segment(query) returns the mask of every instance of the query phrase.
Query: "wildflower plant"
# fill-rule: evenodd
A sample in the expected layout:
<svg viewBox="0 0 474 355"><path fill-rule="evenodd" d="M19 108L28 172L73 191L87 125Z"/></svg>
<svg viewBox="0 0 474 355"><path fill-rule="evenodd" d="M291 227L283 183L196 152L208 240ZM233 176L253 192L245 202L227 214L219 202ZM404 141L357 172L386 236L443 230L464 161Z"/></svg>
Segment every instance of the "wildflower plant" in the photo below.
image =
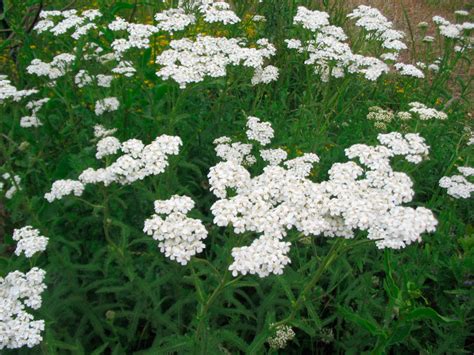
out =
<svg viewBox="0 0 474 355"><path fill-rule="evenodd" d="M76 2L68 5L55 0L39 5L21 1L0 13L0 208L0 346L2 352L55 353L208 353L323 352L463 352L471 350L472 286L472 147L471 86L472 22L468 9L426 19L417 26L394 17L395 13L363 5L352 9L347 2L170 0L154 2Z"/></svg>

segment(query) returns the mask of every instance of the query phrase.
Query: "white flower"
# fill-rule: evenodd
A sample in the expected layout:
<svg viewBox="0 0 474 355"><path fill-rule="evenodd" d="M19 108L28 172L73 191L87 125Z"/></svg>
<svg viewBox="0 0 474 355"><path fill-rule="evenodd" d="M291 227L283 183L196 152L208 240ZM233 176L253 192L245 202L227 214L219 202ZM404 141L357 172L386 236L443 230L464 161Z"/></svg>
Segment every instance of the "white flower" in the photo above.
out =
<svg viewBox="0 0 474 355"><path fill-rule="evenodd" d="M12 175L8 173L4 173L2 176L3 180L4 180L10 184L12 186L5 192L5 196L7 199L11 199L20 188L21 178L17 175ZM0 182L0 190L1 192L4 188L4 183Z"/></svg>
<svg viewBox="0 0 474 355"><path fill-rule="evenodd" d="M101 159L106 156L116 154L121 148L121 144L119 140L117 138L110 136L111 137L106 137L101 139L97 144L97 150L96 157L97 159Z"/></svg>
<svg viewBox="0 0 474 355"><path fill-rule="evenodd" d="M228 66L234 66L241 65L245 67L253 68L257 72L253 82L260 80L264 82L275 78L276 72L274 67L264 69L265 60L273 56L277 49L265 39L260 39L257 43L257 48L245 47L243 41L235 38L216 37L204 36L199 35L194 42L187 38L170 41L170 49L164 50L156 59L156 63L162 67L155 74L165 80L171 78L179 84L180 88L184 88L189 84L203 81L207 77L218 78L226 75Z"/></svg>
<svg viewBox="0 0 474 355"><path fill-rule="evenodd" d="M447 114L441 111L431 108L429 108L425 105L419 102L413 102L409 103L410 108L409 111L416 114L422 120L437 119L441 120L445 120L448 118Z"/></svg>
<svg viewBox="0 0 474 355"><path fill-rule="evenodd" d="M41 295L46 288L44 283L45 271L35 267L25 274L19 271L10 272L5 278L0 278L0 349L17 349L26 346L31 348L41 343L42 339L41 333L44 331L44 320L34 320L33 316L25 310L25 307L36 309L40 308L42 302Z"/></svg>
<svg viewBox="0 0 474 355"><path fill-rule="evenodd" d="M99 116L106 112L112 112L118 110L120 103L116 97L109 97L104 99L96 101L95 106L95 113L98 117Z"/></svg>
<svg viewBox="0 0 474 355"><path fill-rule="evenodd" d="M31 258L35 253L45 251L48 243L48 238L41 236L39 230L35 229L30 226L26 226L19 229L15 229L13 235L13 240L17 241L17 246L15 252L16 255L20 255L23 251L27 258Z"/></svg>
<svg viewBox="0 0 474 355"><path fill-rule="evenodd" d="M250 274L256 274L262 278L272 274L281 275L285 266L291 262L287 255L290 249L290 243L280 241L276 238L265 236L263 236L253 241L251 245L232 249L232 255L234 262L229 266L229 270L232 271L233 276Z"/></svg>
<svg viewBox="0 0 474 355"><path fill-rule="evenodd" d="M409 76L417 78L423 78L425 77L422 71L413 65L409 64L400 63L396 63L395 65L395 69L399 71L402 76Z"/></svg>
<svg viewBox="0 0 474 355"><path fill-rule="evenodd" d="M281 163L283 161L287 159L287 152L282 149L278 148L279 149L272 149L262 150L261 149L260 154L263 160L268 162L271 165L277 165Z"/></svg>
<svg viewBox="0 0 474 355"><path fill-rule="evenodd" d="M184 9L180 8L175 9L171 9L155 14L155 19L157 22L156 27L160 30L172 33L176 31L184 30L188 26L195 23L196 19L194 15L185 13Z"/></svg>
<svg viewBox="0 0 474 355"><path fill-rule="evenodd" d="M76 196L81 196L84 190L84 185L79 181L68 179L64 180L58 180L54 182L52 186L51 191L44 195L45 199L50 203L57 199L61 199L65 196L72 194Z"/></svg>
<svg viewBox="0 0 474 355"><path fill-rule="evenodd" d="M474 192L474 184L467 180L466 177L474 176L474 168L468 167L458 167L458 171L463 175L454 175L450 177L445 176L440 179L439 184L440 187L447 189L447 193L451 196L457 199L461 198L465 199L470 198L471 193Z"/></svg>
<svg viewBox="0 0 474 355"><path fill-rule="evenodd" d="M194 207L194 202L190 197L174 195L168 200L161 200L155 201L155 214L145 221L144 232L149 235L159 242L158 246L160 250L167 257L185 266L190 260L192 256L203 251L206 245L202 242L207 236L207 231L200 220L190 218L185 215ZM166 215L164 219L161 216Z"/></svg>
<svg viewBox="0 0 474 355"><path fill-rule="evenodd" d="M255 71L255 73L251 81L252 85L255 85L261 83L267 84L278 79L279 73L279 71L277 67L270 65L268 65L262 69L258 68Z"/></svg>
<svg viewBox="0 0 474 355"><path fill-rule="evenodd" d="M261 122L259 118L250 115L247 119L247 128L246 134L249 140L254 140L258 142L262 145L266 145L269 144L274 136L274 132L272 127L270 123L266 122Z"/></svg>

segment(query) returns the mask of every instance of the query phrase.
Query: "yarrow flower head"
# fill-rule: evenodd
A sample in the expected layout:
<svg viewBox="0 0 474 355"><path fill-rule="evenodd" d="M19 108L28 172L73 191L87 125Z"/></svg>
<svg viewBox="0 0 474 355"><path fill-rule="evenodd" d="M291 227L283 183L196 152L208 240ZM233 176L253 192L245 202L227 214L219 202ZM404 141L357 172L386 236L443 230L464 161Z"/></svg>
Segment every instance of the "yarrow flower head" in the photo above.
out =
<svg viewBox="0 0 474 355"><path fill-rule="evenodd" d="M98 117L106 112L112 112L118 110L120 103L116 97L110 97L100 100L98 100L95 105L95 113Z"/></svg>
<svg viewBox="0 0 474 355"><path fill-rule="evenodd" d="M276 326L275 333L273 336L268 338L267 341L271 348L274 349L284 349L287 345L288 342L292 340L295 336L295 333L291 327L286 325L281 325L277 327Z"/></svg>
<svg viewBox="0 0 474 355"><path fill-rule="evenodd" d="M18 271L11 272L4 278L0 278L0 324L0 350L5 348L12 349L17 349L26 346L30 348L40 344L45 325L43 320L35 320L32 314L28 313L24 308L28 307L35 310L40 308L42 303L41 294L47 288L44 283L45 271L36 267L25 273Z"/></svg>
<svg viewBox="0 0 474 355"><path fill-rule="evenodd" d="M108 166L100 169L87 168L80 174L78 180L59 180L53 183L51 191L45 194L45 198L50 202L63 197L72 193L76 196L81 196L87 184L93 184L102 183L107 186L114 182L124 185L127 185L151 175L158 175L164 172L169 163L168 156L178 154L182 142L179 137L163 135L158 137L148 145L137 139L132 139L122 142L114 137L108 136L116 130L107 130L102 127L96 127L96 134L102 137L97 144L97 151L96 158L99 159L112 154L117 154L120 150L123 154Z"/></svg>
<svg viewBox="0 0 474 355"><path fill-rule="evenodd" d="M203 251L206 245L202 242L207 236L207 231L200 220L187 217L186 214L194 208L194 202L190 197L174 195L168 200L159 200L155 201L155 214L145 221L144 232L149 235L159 242L158 246L163 254L172 260L176 260L180 264L185 265L189 262L192 256Z"/></svg>
<svg viewBox="0 0 474 355"><path fill-rule="evenodd" d="M274 134L273 128L272 128L270 123L266 122L261 122L259 118L250 115L247 119L247 129L246 133L249 140L254 140L258 142L263 146L269 144L273 138Z"/></svg>
<svg viewBox="0 0 474 355"><path fill-rule="evenodd" d="M35 253L45 251L48 243L48 238L41 236L39 230L35 229L31 226L27 226L22 228L14 230L13 236L13 240L17 241L17 246L15 252L16 255L19 255L24 252L24 253L27 258L31 258Z"/></svg>
<svg viewBox="0 0 474 355"><path fill-rule="evenodd" d="M467 178L474 176L474 168L468 167L458 167L458 171L462 174L460 175L454 175L450 177L446 176L442 177L439 182L439 186L446 189L448 194L449 195L457 199L465 199L470 198L472 192L474 192L474 183L470 182Z"/></svg>
<svg viewBox="0 0 474 355"><path fill-rule="evenodd" d="M358 159L360 165L352 161L344 163L335 163L329 171L329 180L317 183L307 179L314 165L320 161L315 153L307 153L300 157L286 160L286 152L279 150L264 150L260 155L269 163L260 175L253 177L244 166L243 159L233 159L221 162L211 168L208 176L211 190L218 199L211 208L215 224L221 227L232 226L235 233L251 232L261 235L249 245L233 249L232 254L234 261L230 267L234 275L251 273L263 277L273 274L280 274L290 261L288 256L290 244L282 240L293 227L304 235L353 238L356 230L368 231L368 239L373 239L378 248L402 248L416 241L421 241L421 233L434 231L437 223L431 211L422 207L412 208L401 205L412 201L414 194L412 181L406 174L392 170L390 160L395 156L401 156L413 163L420 163L428 154L429 148L418 134L401 134L397 132L378 135L379 146L356 144L345 150L348 159ZM218 144L232 144L227 136L218 140Z"/></svg>

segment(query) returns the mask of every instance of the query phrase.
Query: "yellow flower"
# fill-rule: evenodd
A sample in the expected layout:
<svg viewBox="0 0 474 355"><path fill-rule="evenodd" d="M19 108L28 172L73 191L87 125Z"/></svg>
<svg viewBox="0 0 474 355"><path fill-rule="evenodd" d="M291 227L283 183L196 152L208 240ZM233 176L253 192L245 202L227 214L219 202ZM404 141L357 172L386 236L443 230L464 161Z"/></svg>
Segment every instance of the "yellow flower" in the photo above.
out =
<svg viewBox="0 0 474 355"><path fill-rule="evenodd" d="M30 45L31 50L32 49L35 49L36 47L36 45Z"/></svg>

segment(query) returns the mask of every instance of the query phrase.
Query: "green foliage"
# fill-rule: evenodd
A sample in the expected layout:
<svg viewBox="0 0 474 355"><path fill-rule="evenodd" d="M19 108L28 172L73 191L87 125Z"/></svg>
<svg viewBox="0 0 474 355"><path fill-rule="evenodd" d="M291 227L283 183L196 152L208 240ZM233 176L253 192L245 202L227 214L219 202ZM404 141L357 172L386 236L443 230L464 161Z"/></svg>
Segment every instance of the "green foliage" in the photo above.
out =
<svg viewBox="0 0 474 355"><path fill-rule="evenodd" d="M235 2L241 17L251 10L267 16L267 24L255 30L275 43L279 50L274 65L281 69L279 81L265 86L251 86L244 68L234 68L225 79L209 79L181 90L172 81L161 81L147 64L157 55L152 48L136 53L141 64L134 79L116 78L106 95L118 97L122 106L119 111L97 119L91 105L105 94L96 88L77 89L71 77L60 80L55 88L46 88L40 79L27 75L24 69L34 57L50 60L57 51L70 51L75 45L25 32L20 20L37 1L7 1L5 15L15 32L14 43L19 45L15 65L6 65L0 71L13 79L17 87L39 87L52 98L45 107L41 130L20 129L18 122L26 111L22 105L0 105L0 171L21 174L23 187L12 200L0 199L8 214L0 227L6 231L0 249L0 275L27 265L18 258L12 258L13 244L11 230L31 223L50 239L47 253L34 262L47 270L47 289L41 309L35 314L47 322L43 344L33 349L23 349L18 353L45 354L178 354L277 353L265 344L276 324L289 324L295 329L296 337L283 353L473 353L473 331L474 235L472 202L452 199L437 185L440 177L454 173L457 166L472 164L472 149L467 146L472 79L456 75L458 68L471 68L471 59L446 48L439 73L430 80L420 81L390 75L373 82L348 77L324 83L296 54L285 49L284 39L302 34L290 24L298 5L310 6L311 1ZM332 163L345 161L344 149L355 143L374 143L378 132L365 117L371 105L401 111L412 101L420 101L439 109L445 108L450 117L445 121L416 122L406 129L421 134L431 147L430 159L414 168L400 162L396 167L414 178L416 196L413 205L422 205L434 210L439 222L436 234L424 236L424 242L399 251L381 251L358 235L353 243L342 244L316 237L306 241L292 231L288 239L295 240L290 254L292 262L283 275L262 279L250 275L233 278L228 270L232 247L246 245L256 236L238 235L212 224L211 205L214 201L207 180L208 170L216 161L212 140L223 135L238 137L244 131L245 115L254 115L271 122L276 132L275 144L286 147L293 158L304 152L316 152L322 159L313 172L313 180L322 181ZM118 139L137 138L147 142L162 134L177 134L185 144L165 173L125 186L89 186L81 199L72 197L50 204L42 197L56 179L75 178L84 168L97 166L91 128L97 123L118 129ZM142 232L144 219L152 213L154 200L167 198L175 194L188 194L198 205L191 215L202 220L209 232L205 251L184 267L164 257L153 240ZM161 1L116 2L101 0L98 5L110 19L115 15L144 20L159 10ZM342 1L318 1L314 8L330 12L336 25L344 25L346 10ZM363 42L354 31L352 42L360 53L378 50ZM436 55L417 42L419 60L433 59ZM0 55L9 50L11 41L0 42ZM48 8L60 8L64 2L47 2ZM87 70L95 74L100 70L91 63ZM401 130L400 123L393 123L388 130ZM104 33L109 43L114 33ZM77 2L90 8L90 2Z"/></svg>

